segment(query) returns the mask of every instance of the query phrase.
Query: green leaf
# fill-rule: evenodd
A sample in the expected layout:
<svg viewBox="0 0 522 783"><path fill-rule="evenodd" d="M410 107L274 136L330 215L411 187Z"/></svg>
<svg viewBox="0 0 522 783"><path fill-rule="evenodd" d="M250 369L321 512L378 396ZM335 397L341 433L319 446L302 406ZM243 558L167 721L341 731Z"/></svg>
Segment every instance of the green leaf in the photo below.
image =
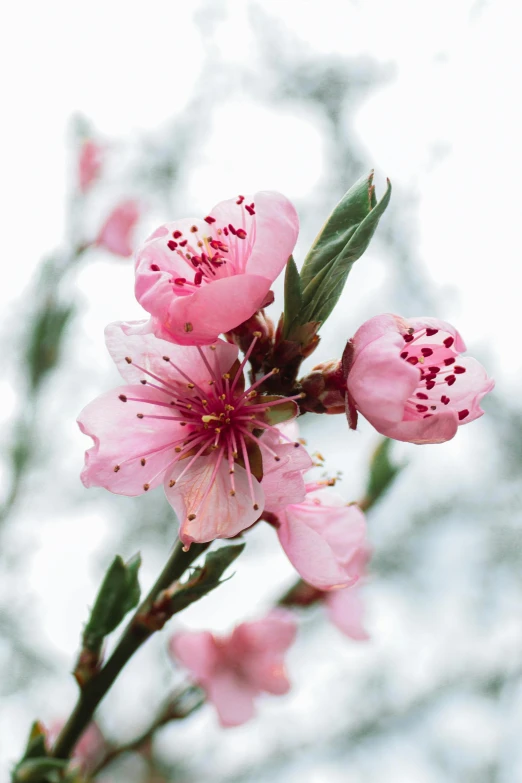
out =
<svg viewBox="0 0 522 783"><path fill-rule="evenodd" d="M393 441L385 437L380 443L373 453L370 465L370 473L366 490L365 507L367 509L378 501L390 487L395 478L402 469L403 465L393 464L390 458L390 452Z"/></svg>
<svg viewBox="0 0 522 783"><path fill-rule="evenodd" d="M391 194L391 185L389 181L384 195L380 202L376 201L372 172L368 177L361 178L346 194L332 212L315 241L306 258L301 272L302 306L299 315L300 324L314 321L323 323L327 319L341 295L347 277L354 263L365 251L389 202Z"/></svg>
<svg viewBox="0 0 522 783"><path fill-rule="evenodd" d="M47 750L45 741L46 737L45 730L43 724L36 720L32 725L24 754L22 760L31 759L29 758L45 757L47 754Z"/></svg>
<svg viewBox="0 0 522 783"><path fill-rule="evenodd" d="M83 633L83 646L93 652L98 652L103 642L104 637L116 629L128 612L138 604L140 596L140 588L138 580L138 571L141 564L141 558L138 553L125 564L121 556L116 556L105 576L99 591L88 622Z"/></svg>
<svg viewBox="0 0 522 783"><path fill-rule="evenodd" d="M278 395L262 395L254 399L256 405L262 405L265 403L272 403L280 399L282 400L281 404L268 406L262 413L256 412L257 417L261 419L268 424L275 425L296 417L298 413L298 408L294 400L287 400L283 397Z"/></svg>
<svg viewBox="0 0 522 783"><path fill-rule="evenodd" d="M177 585L174 591L170 596L168 606L168 612L170 616L182 610L192 603L198 600L216 588L225 580L221 579L222 575L243 550L246 544L224 546L208 554L202 567L195 569L193 574L187 582Z"/></svg>
<svg viewBox="0 0 522 783"><path fill-rule="evenodd" d="M298 270L292 255L288 258L285 275L284 304L283 338L288 337L292 330L292 326L294 322L299 322L299 315L302 305L302 298L301 281Z"/></svg>
<svg viewBox="0 0 522 783"><path fill-rule="evenodd" d="M14 769L13 778L14 783L59 783L64 780L63 775L68 765L68 761L44 757L24 760Z"/></svg>
<svg viewBox="0 0 522 783"><path fill-rule="evenodd" d="M49 298L45 303L42 309L35 316L27 348L26 359L29 370L31 384L34 390L38 387L47 373L54 368L57 363L66 328L74 312L73 306L63 306Z"/></svg>

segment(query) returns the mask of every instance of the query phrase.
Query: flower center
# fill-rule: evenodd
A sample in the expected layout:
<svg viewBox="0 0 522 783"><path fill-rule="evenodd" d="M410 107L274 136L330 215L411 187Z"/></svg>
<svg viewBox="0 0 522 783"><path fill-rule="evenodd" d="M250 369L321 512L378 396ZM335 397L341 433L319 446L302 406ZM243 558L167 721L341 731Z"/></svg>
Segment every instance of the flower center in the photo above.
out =
<svg viewBox="0 0 522 783"><path fill-rule="evenodd" d="M262 462L265 458L280 461L278 454L260 437L265 429L274 430L283 440L292 441L267 421L270 409L296 399L302 395L276 399L259 395L257 389L267 378L279 372L274 369L247 389L243 389L243 370L258 338L254 338L241 364L237 363L229 372L221 374L200 347L195 347L208 373L206 378L198 382L185 373L168 355L162 358L172 369L176 378L153 373L133 362L132 357L126 357L126 361L136 367L146 376L140 383L147 388L152 388L164 394L164 401L143 397L130 398L123 394L118 397L123 402L131 401L143 403L143 411L135 415L150 428L150 420L179 422L180 427L187 427L186 432L161 449L142 454L141 463L143 467L150 455L169 449L174 452L173 458L164 471L185 460L184 468L175 480L169 480L172 488L202 456L215 455L214 467L207 491L198 506L202 505L223 462L229 463L229 494L233 497L236 493L234 476L236 463L245 469L253 508L259 509L255 501L253 478L262 478ZM143 490L148 490L150 485L144 483ZM114 471L119 470L123 465L116 465ZM188 518L195 519L197 511ZM217 346L209 346L210 350L215 350Z"/></svg>
<svg viewBox="0 0 522 783"><path fill-rule="evenodd" d="M205 283L242 272L250 254L255 234L253 220L255 213L255 203L246 204L244 196L239 196L236 202L241 208L241 226L235 226L231 223L221 224L213 215L208 215L204 219L208 226L208 232L203 233L197 225L193 225L186 236L181 230L172 231L172 236L167 242L167 247L183 261L187 270L186 275L172 278L173 292L178 296L192 293ZM150 267L152 271L161 272L160 265L153 263Z"/></svg>
<svg viewBox="0 0 522 783"><path fill-rule="evenodd" d="M459 383L459 379L465 374L466 368L456 363L459 354L454 348L454 337L448 333L434 328L426 328L415 332L412 328L402 335L405 342L405 349L400 355L402 359L419 369L419 383L413 396L409 398L405 410L405 420L427 418L449 406L456 409L457 405L452 399L450 388ZM469 410L464 408L458 411L459 421L464 420L469 414ZM457 400L463 395L457 394Z"/></svg>

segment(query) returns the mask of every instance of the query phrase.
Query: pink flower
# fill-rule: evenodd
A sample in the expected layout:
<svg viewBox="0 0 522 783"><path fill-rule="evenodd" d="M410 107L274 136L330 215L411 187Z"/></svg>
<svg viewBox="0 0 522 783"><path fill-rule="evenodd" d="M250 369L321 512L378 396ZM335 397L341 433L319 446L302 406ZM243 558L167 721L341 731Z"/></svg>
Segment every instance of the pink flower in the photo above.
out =
<svg viewBox="0 0 522 783"><path fill-rule="evenodd" d="M163 483L168 500L181 520L180 538L184 545L234 536L260 518L265 503L262 477L281 470L286 475L297 474L301 483L289 482L289 499L295 502L305 497L302 464L312 464L299 443L275 442L266 442L258 436L261 430L274 430L269 420L295 417L298 408L292 398L257 395L257 388L264 378L245 390L243 372L248 356L239 364L237 346L221 341L208 347L178 346L160 340L148 331L148 323L113 323L106 328L106 345L127 384L107 393L87 405L78 418L80 430L93 438L94 446L86 452L82 481L87 486L102 486L114 493L136 496Z"/></svg>
<svg viewBox="0 0 522 783"><path fill-rule="evenodd" d="M294 247L298 233L298 217L292 204L282 194L263 190L254 195L221 202L203 220L186 218L162 226L153 233L137 253L136 268L136 296L141 305L153 316L154 330L157 336L179 344L211 344L222 333L229 331L247 320L261 307L272 284L284 267Z"/></svg>
<svg viewBox="0 0 522 783"><path fill-rule="evenodd" d="M222 727L240 726L254 716L254 699L263 692L279 695L287 693L290 687L284 665L284 654L293 642L296 634L296 624L290 612L279 609L273 611L263 620L239 624L229 637L217 637L209 632L181 632L174 635L170 642L170 651L173 657L192 672L195 680L206 692L208 699L215 705Z"/></svg>
<svg viewBox="0 0 522 783"><path fill-rule="evenodd" d="M133 230L140 217L140 210L137 202L131 200L127 200L115 207L102 226L95 243L99 246L103 247L112 253L126 258L133 254L133 247L132 236Z"/></svg>
<svg viewBox="0 0 522 783"><path fill-rule="evenodd" d="M101 732L96 723L91 722L81 737L74 749L72 759L73 765L86 775L100 763L106 752L107 748L105 740ZM66 722L60 720L53 723L47 732L46 741L49 750L51 749Z"/></svg>
<svg viewBox="0 0 522 783"><path fill-rule="evenodd" d="M78 176L79 186L82 193L86 192L98 177L102 166L102 156L103 148L91 139L85 139L82 143L78 160Z"/></svg>
<svg viewBox="0 0 522 783"><path fill-rule="evenodd" d="M399 440L415 443L441 443L453 438L459 425L472 421L484 414L478 403L495 386L481 364L469 357L460 358L460 353L465 350L464 342L454 327L443 321L426 317L406 319L392 314L384 314L371 319L361 326L353 338L353 360L347 379L348 401L383 435Z"/></svg>
<svg viewBox="0 0 522 783"><path fill-rule="evenodd" d="M368 556L368 547L366 541L366 526L364 514L356 504L347 504L344 499L329 487L314 484L308 486L305 500L301 503L288 505L277 513L279 524L277 531L280 542L291 563L306 582L321 590L331 590L352 585L359 579L364 570Z"/></svg>
<svg viewBox="0 0 522 783"><path fill-rule="evenodd" d="M325 594L324 600L329 618L334 625L343 633L354 640L361 641L369 640L369 636L364 626L364 606L360 592L359 585L354 586L332 591Z"/></svg>

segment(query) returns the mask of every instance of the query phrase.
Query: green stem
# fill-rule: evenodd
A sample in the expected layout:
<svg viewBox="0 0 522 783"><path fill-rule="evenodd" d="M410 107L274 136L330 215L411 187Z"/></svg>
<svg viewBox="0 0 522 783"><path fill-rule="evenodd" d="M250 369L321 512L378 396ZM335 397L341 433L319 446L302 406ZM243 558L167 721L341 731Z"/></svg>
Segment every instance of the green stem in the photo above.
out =
<svg viewBox="0 0 522 783"><path fill-rule="evenodd" d="M164 569L128 624L111 656L101 670L88 681L82 690L74 710L57 738L52 754L53 758L64 759L69 757L81 735L90 722L97 707L114 682L125 665L132 656L155 631L135 621L138 616L147 612L160 592L179 579L195 559L207 548L209 544L192 544L188 552L183 551L181 543L178 542Z"/></svg>

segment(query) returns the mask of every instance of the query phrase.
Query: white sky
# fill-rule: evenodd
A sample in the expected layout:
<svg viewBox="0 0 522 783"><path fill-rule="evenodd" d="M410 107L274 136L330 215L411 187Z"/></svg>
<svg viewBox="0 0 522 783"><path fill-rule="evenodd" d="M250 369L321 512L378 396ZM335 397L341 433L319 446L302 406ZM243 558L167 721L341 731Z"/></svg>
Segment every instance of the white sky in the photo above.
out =
<svg viewBox="0 0 522 783"><path fill-rule="evenodd" d="M286 24L307 46L321 53L368 57L389 68L390 80L373 92L356 117L356 130L382 183L384 176L419 199L419 224L414 227L419 255L437 296L443 292L440 315L458 326L468 343L479 347L491 359L501 391L514 392L522 381L518 324L521 281L520 200L517 193L522 177L520 82L522 75L522 5L511 0L480 3L469 0L439 0L430 4L416 0L263 0L261 8ZM115 1L66 2L11 4L0 25L0 71L4 76L0 153L3 258L0 300L5 340L16 321L17 300L43 254L61 242L67 174L66 132L71 115L80 110L108 140L157 129L190 100L208 46L218 46L224 62L250 63L252 39L245 2L230 0L214 41L203 41L191 21L195 8L203 16L210 14L212 3L157 0L146 4ZM311 195L321 180L324 152L320 125L288 108L278 112L237 97L212 116L212 134L187 187L188 198L203 209L232 193L271 187L297 199ZM104 258L82 273L81 281L87 296L100 298L94 312L86 312L84 324L101 350L103 321L135 316L130 268ZM86 547L60 518L51 533L68 551L69 570L74 569L73 555ZM78 631L61 626L62 616L50 617L49 635L63 651L74 642ZM34 587L46 578L52 551L36 555L31 579ZM91 526L93 551L108 534L88 512L84 523ZM434 465L459 457L462 439L436 455ZM381 262L357 278L364 285L387 274ZM4 383L0 388L8 408L14 394ZM87 574L79 589L88 596L93 589ZM57 570L65 562L55 551ZM325 431L334 433L333 422L326 423ZM49 588L59 597L60 585Z"/></svg>

